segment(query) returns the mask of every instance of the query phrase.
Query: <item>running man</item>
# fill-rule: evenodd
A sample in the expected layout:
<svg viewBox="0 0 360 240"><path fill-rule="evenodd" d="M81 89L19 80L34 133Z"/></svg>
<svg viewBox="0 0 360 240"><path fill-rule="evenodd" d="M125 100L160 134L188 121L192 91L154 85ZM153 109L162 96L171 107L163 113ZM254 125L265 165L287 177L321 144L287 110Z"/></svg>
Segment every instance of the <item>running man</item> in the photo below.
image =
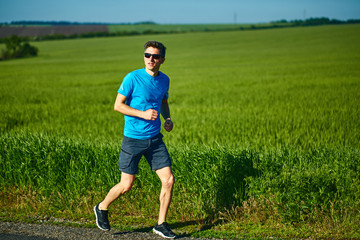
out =
<svg viewBox="0 0 360 240"><path fill-rule="evenodd" d="M145 68L136 70L126 75L118 91L117 97L114 106L114 110L124 114L125 121L124 134L119 161L119 169L122 173L120 182L111 188L104 200L94 207L97 226L101 229L106 231L110 230L110 226L108 218L108 207L117 199L132 188L138 169L138 165L142 156L145 156L152 170L156 172L162 184L160 195L160 206L158 222L153 229L154 232L166 238L175 238L176 236L171 230L166 222L166 217L172 196L172 192L175 180L171 168L171 160L166 147L162 139L163 135L159 132L161 128L160 113L165 120L164 127L166 131L170 132L173 128L173 123L170 117L170 112L168 103L169 77L163 73L159 71L160 67L164 62L166 49L162 43L155 41L149 41L144 46L144 58Z"/></svg>

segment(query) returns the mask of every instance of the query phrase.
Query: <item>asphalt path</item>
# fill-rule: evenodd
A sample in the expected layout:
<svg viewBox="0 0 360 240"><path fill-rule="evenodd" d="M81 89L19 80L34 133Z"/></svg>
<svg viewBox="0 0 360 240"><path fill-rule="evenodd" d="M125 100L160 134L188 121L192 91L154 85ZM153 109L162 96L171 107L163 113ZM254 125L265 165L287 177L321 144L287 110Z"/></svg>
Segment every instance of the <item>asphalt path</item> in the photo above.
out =
<svg viewBox="0 0 360 240"><path fill-rule="evenodd" d="M102 231L96 228L80 228L65 226L46 224L34 224L24 223L4 222L0 222L0 240L41 240L64 239L76 239L81 240L100 239L98 240L107 239L132 239L136 240L141 239L150 240L165 239L151 232L150 228L148 232L122 232L115 229L108 231ZM203 238L191 238L187 236L178 236L177 240L178 239L189 240L187 239L200 240L210 240Z"/></svg>

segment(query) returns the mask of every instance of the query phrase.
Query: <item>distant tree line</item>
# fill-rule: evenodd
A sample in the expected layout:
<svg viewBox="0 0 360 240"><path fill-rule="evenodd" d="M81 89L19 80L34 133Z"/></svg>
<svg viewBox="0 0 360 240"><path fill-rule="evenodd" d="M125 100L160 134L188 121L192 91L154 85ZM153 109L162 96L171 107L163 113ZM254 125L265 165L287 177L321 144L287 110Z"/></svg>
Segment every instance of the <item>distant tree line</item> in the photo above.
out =
<svg viewBox="0 0 360 240"><path fill-rule="evenodd" d="M9 23L0 23L0 25L6 26L7 25L38 25L55 26L78 25L157 25L157 23L150 21L143 21L131 23L130 22L126 23L110 23L88 22L81 22L59 21L12 21ZM311 18L303 20L298 19L289 21L284 19L283 20L273 21L269 22L274 24L278 23L294 25L299 26L322 25L333 24L345 24L360 23L360 19L353 19L345 20L331 19L324 17L319 18Z"/></svg>
<svg viewBox="0 0 360 240"><path fill-rule="evenodd" d="M351 19L344 21L335 19L331 19L324 17L320 18L311 18L304 20L293 20L289 21L285 20L274 21L270 23L283 23L298 26L303 26L322 25L342 24L347 24L360 23L360 19Z"/></svg>
<svg viewBox="0 0 360 240"><path fill-rule="evenodd" d="M33 38L33 40L41 41L42 40L72 39L79 38L85 38L102 37L106 37L125 36L144 35L165 34L175 33L179 33L179 31L172 31L174 30L167 31L147 30L146 30L142 32L136 31L127 31L107 32L94 32L78 34L73 34L68 36L61 34L57 34L38 37ZM0 42L1 44L1 40L0 38Z"/></svg>
<svg viewBox="0 0 360 240"><path fill-rule="evenodd" d="M151 24L155 25L157 23L150 21L146 21L131 23L109 23L89 22L82 22L84 23L79 22L61 21L12 21L9 23L0 23L0 25L41 25L49 26L48 25L54 26L58 26L77 25L137 25L144 24L151 25Z"/></svg>
<svg viewBox="0 0 360 240"><path fill-rule="evenodd" d="M360 19L352 19L344 21L341 20L331 19L323 17L324 18L312 18L304 20L293 20L289 21L285 20L274 21L267 24L256 24L245 26L241 25L237 28L232 27L228 29L213 29L205 28L202 30L196 30L199 31L223 31L246 30L268 29L277 28L295 27L304 26L331 25L336 24L349 24L360 23ZM66 39L85 38L102 37L125 36L139 35L154 34L160 34L183 33L187 31L170 30L172 29L164 31L151 30L141 31L129 31L107 32L93 32L77 34L68 35L58 34L54 34L43 36L39 36L28 38L27 37L23 38L26 41L33 40L31 41L52 40ZM59 25L84 24L89 25L89 23L77 23L61 21L15 21L10 24L21 25ZM137 22L139 23L125 24L123 25L151 24L157 24L153 22ZM6 38L0 38L0 43L4 43L7 41ZM193 30L188 30L193 32Z"/></svg>

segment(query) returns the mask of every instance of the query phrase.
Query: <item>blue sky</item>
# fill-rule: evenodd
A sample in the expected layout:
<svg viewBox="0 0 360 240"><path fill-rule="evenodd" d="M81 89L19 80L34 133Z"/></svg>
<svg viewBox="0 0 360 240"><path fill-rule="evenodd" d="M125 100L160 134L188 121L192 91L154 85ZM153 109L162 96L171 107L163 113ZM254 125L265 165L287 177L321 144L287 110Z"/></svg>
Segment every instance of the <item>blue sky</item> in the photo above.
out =
<svg viewBox="0 0 360 240"><path fill-rule="evenodd" d="M341 20L354 19L360 19L360 0L175 0L159 0L155 1L135 0L0 0L0 22L8 22L22 20L61 21L84 22L96 22L119 23L147 21L153 21L160 24L176 24L235 23L255 23L266 22L284 19L288 20L301 19L313 17L324 17L333 18Z"/></svg>

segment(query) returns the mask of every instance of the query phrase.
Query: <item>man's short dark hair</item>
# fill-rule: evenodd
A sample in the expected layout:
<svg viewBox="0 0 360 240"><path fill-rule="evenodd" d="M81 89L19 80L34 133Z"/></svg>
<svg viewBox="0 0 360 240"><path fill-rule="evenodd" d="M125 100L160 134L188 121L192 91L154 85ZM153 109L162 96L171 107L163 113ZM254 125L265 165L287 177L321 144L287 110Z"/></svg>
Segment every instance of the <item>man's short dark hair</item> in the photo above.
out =
<svg viewBox="0 0 360 240"><path fill-rule="evenodd" d="M155 41L149 41L147 42L146 42L144 46L144 50L145 50L150 47L156 48L160 50L160 54L163 58L164 56L165 58L166 48L162 43Z"/></svg>

